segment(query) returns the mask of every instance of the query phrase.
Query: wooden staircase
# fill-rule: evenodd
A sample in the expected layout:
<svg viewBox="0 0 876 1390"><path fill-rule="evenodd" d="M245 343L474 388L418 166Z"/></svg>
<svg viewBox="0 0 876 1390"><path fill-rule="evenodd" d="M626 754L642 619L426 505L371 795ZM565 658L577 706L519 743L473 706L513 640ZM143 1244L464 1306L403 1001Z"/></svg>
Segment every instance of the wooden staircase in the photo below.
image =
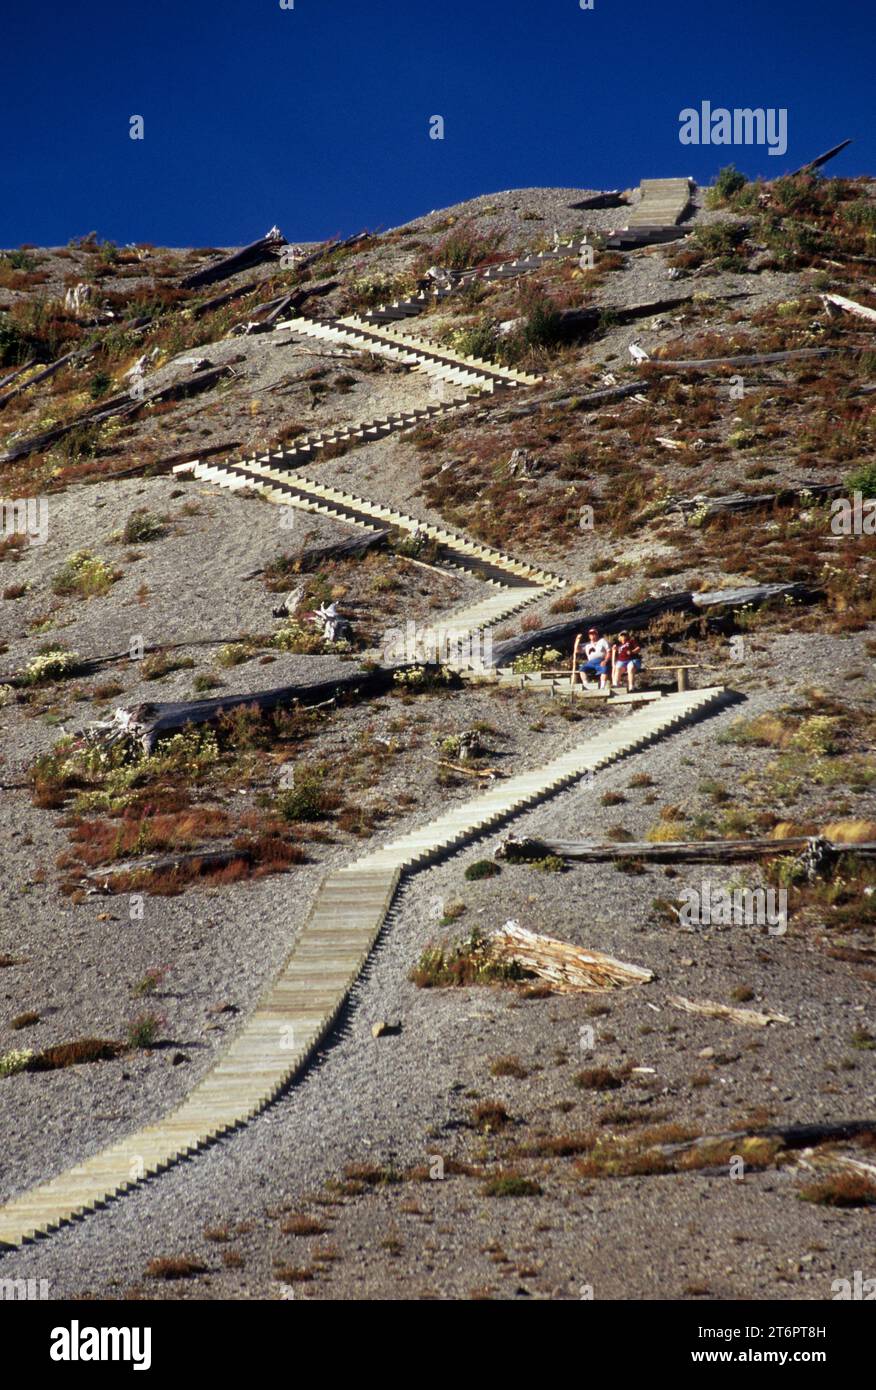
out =
<svg viewBox="0 0 876 1390"><path fill-rule="evenodd" d="M180 1106L164 1117L49 1180L11 1199L0 1208L0 1245L16 1247L85 1216L250 1120L274 1101L304 1067L329 1032L378 937L402 874L464 845L588 773L616 761L720 707L727 696L720 687L672 695L636 710L540 768L502 782L483 794L454 807L432 822L372 851L326 877L287 960L230 1047Z"/></svg>

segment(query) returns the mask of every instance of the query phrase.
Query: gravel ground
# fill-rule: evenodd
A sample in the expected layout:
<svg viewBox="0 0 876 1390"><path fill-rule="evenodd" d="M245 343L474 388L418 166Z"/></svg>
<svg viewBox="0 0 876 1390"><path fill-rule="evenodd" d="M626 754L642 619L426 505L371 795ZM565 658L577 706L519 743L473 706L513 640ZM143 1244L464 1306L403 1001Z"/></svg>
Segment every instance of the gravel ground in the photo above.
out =
<svg viewBox="0 0 876 1390"><path fill-rule="evenodd" d="M407 880L381 941L329 1046L280 1103L239 1133L73 1229L3 1260L4 1276L50 1278L53 1296L118 1293L137 1287L145 1297L277 1297L277 1262L314 1272L294 1297L578 1297L584 1283L600 1298L828 1298L832 1279L866 1267L872 1245L870 1213L831 1211L799 1203L791 1171L749 1172L742 1181L700 1174L581 1182L567 1160L529 1163L544 1188L542 1197L502 1201L484 1198L477 1180L449 1175L444 1182L403 1183L341 1198L324 1187L350 1163L391 1165L400 1171L441 1155L473 1157L468 1115L475 1098L497 1099L509 1110L516 1139L585 1129L617 1100L646 1119L671 1118L715 1133L760 1112L759 1123L872 1115L876 1096L872 1052L848 1053L852 1029L873 1024L871 988L848 963L824 958L808 935L770 936L757 927L685 931L656 924L650 902L669 891L660 868L631 878L606 865L573 867L564 875L538 874L527 866L506 867L498 879L465 883L461 870L494 842L492 837ZM504 990L417 991L406 977L425 945L440 935L436 920L448 901L460 899L468 906L459 926L491 928L511 916L537 929L607 951L655 970L654 983L609 998L595 1015L586 996L524 1001ZM805 682L788 679L750 690L746 706L736 706L608 769L514 821L514 834L597 837L619 819L638 835L657 815L628 781L647 770L661 803L682 803L706 769L731 786L751 763L752 752L714 741L736 718L777 707ZM752 988L752 1006L787 1013L793 1022L756 1032L675 1012L665 1001L673 992L725 1001L740 983ZM840 645L856 652L859 639L778 638L782 668L806 671L806 683L830 678ZM571 1080L581 1065L617 1066L631 1061L655 1071L604 1097L576 1090ZM150 1258L184 1253L204 1261L208 1275L163 1289L141 1279ZM309 1212L327 1227L320 1237L283 1236L278 1227L282 1212ZM223 1227L243 1266L230 1270L203 1231ZM530 1079L492 1076L491 1062L506 1055L519 1056ZM399 1034L374 1041L370 1025L379 1018L402 1024ZM682 869L670 889L701 883L703 871ZM621 788L628 799L622 808L602 806L601 795ZM595 1026L595 1048L581 1053L583 1023Z"/></svg>
<svg viewBox="0 0 876 1390"><path fill-rule="evenodd" d="M429 1165L435 1156L515 1162L514 1142L591 1128L613 1107L717 1132L739 1124L873 1115L873 1051L849 1051L855 1028L874 1028L871 982L854 964L825 956L815 928L771 938L761 928L693 929L661 925L652 901L703 882L702 870L624 876L607 863L551 875L518 865L483 883L463 880L464 866L491 849L494 836L405 881L378 947L320 1057L281 1101L249 1126L81 1224L0 1261L2 1277L48 1277L53 1297L133 1294L148 1297L579 1297L587 1284L598 1298L830 1298L830 1279L869 1270L873 1211L831 1211L797 1201L797 1176L786 1167L731 1180L709 1175L582 1180L570 1159L525 1159L543 1195L504 1201L483 1196L480 1178L449 1173L444 1181L388 1183L356 1192L327 1187L350 1164ZM135 1007L130 986L154 965L172 967L154 1005L166 1016L166 1046L105 1064L3 1080L0 1198L25 1189L162 1113L189 1090L243 1020L289 948L325 869L361 854L363 842L339 833L290 874L148 902L144 919L129 921L124 899L90 899L76 908L55 892L55 861L67 842L59 816L33 807L20 784L34 756L101 708L76 681L34 719L16 705L0 709L5 795L0 802L7 868L0 894L0 949L22 962L0 970L0 1048L49 1044L90 1033L115 1037ZM18 670L49 639L90 656L126 650L133 632L159 643L179 642L202 670L212 661L202 642L270 628L272 596L246 575L281 551L342 537L348 529L300 512L281 530L281 509L166 477L71 488L50 500L49 542L4 568L4 580L33 586L5 609L3 670ZM618 824L640 837L664 805L696 801L699 781L710 775L731 788L767 754L715 741L739 715L777 708L813 681L827 686L861 659L870 630L852 635L771 636L749 644L755 661L714 672L748 700L604 771L514 821L514 834L597 838ZM488 720L497 763L515 772L544 763L601 725L596 713L570 723L533 696L470 689L405 704L393 698L347 709L319 734L320 754L358 757L365 740L396 738L403 746L366 791L386 797L394 812L368 843L394 838L472 794L470 785L438 786L431 763L434 736ZM240 379L213 401L172 413L173 448L204 448L230 435L254 449L276 435L279 414L313 428L433 399L425 377L358 371L351 391L311 392L305 374L333 365L311 350L237 338L184 355L233 362ZM417 991L407 977L451 901L466 903L459 932L509 919L652 968L654 982L609 999L603 1012L579 996L524 999L514 990ZM586 189L500 192L417 220L355 260L356 273L404 271L452 218L473 215L502 233L508 250L624 223L622 210L575 210ZM669 282L660 250L635 253L598 291L599 303L627 305L670 294L749 293L744 309L797 292L801 277L765 274ZM421 498L421 455L397 437L316 465L318 476L438 522ZM418 569L386 603L385 616L429 617L483 597L483 585ZM104 599L55 601L49 578L82 545L117 563L123 574ZM793 1022L755 1033L673 1010L669 994L728 1001L743 986L753 1005L788 1014ZM347 661L281 655L264 673L251 662L221 673L229 691L350 672ZM631 340L653 349L680 331L670 314L611 331L588 354L589 363L627 366ZM136 506L175 517L169 535L132 553L110 539ZM190 696L192 670L146 683L125 667L123 703ZM142 1278L150 1258L186 1253L204 1262L206 1275L161 1286ZM575 1086L582 1065L653 1067L605 1096ZM578 533L558 556L528 554L580 578L605 543ZM498 1136L472 1129L471 1105L488 1098L505 1105L511 1120ZM641 580L635 576L591 593L590 610L629 601ZM310 1212L327 1229L309 1237L281 1233L282 1212ZM855 706L873 710L872 683L847 686ZM493 1061L519 1056L524 1077L491 1074ZM11 1030L11 1018L31 1007L42 1016L35 1029ZM872 795L855 797L854 814L876 816ZM381 1019L401 1029L375 1041L370 1027ZM653 791L628 786L643 771L655 780ZM594 1048L581 1050L583 1027L595 1028ZM267 392L289 372L289 394ZM698 576L678 573L670 587L683 588ZM661 552L647 540L631 560ZM604 793L620 792L627 800L605 807Z"/></svg>

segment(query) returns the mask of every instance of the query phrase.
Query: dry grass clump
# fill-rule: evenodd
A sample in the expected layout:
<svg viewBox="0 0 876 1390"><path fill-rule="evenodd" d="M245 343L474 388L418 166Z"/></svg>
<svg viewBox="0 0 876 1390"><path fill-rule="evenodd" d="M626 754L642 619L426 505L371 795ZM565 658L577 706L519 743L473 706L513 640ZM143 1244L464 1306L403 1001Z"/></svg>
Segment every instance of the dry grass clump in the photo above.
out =
<svg viewBox="0 0 876 1390"><path fill-rule="evenodd" d="M297 1214L284 1220L280 1226L281 1232L286 1235L301 1236L313 1236L326 1234L328 1228L315 1218L304 1214Z"/></svg>
<svg viewBox="0 0 876 1390"><path fill-rule="evenodd" d="M82 1064L115 1059L123 1050L123 1044L112 1040L87 1037L63 1044L52 1046L33 1056L27 1064L27 1070L36 1072L54 1070Z"/></svg>
<svg viewBox="0 0 876 1390"><path fill-rule="evenodd" d="M510 1055L497 1058L491 1063L490 1074L496 1077L511 1077L517 1079L526 1079L530 1074L517 1055Z"/></svg>
<svg viewBox="0 0 876 1390"><path fill-rule="evenodd" d="M409 979L420 988L445 988L449 987L514 983L524 978L524 973L516 962L495 960L489 939L475 928L465 940L452 945L447 943L430 947L423 953L417 965L409 974Z"/></svg>
<svg viewBox="0 0 876 1390"><path fill-rule="evenodd" d="M841 1208L858 1208L876 1205L876 1183L866 1175L843 1171L802 1187L799 1192L800 1199L817 1205Z"/></svg>
<svg viewBox="0 0 876 1390"><path fill-rule="evenodd" d="M169 1281L173 1280L191 1278L207 1272L207 1266L193 1257L159 1257L151 1260L144 1271L145 1277Z"/></svg>

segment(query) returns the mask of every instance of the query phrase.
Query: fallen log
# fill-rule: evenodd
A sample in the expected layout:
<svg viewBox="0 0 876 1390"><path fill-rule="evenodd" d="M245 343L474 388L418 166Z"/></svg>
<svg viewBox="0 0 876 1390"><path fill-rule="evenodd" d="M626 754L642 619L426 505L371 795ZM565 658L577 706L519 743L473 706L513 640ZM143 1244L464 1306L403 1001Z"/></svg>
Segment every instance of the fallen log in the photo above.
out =
<svg viewBox="0 0 876 1390"><path fill-rule="evenodd" d="M193 318L199 318L255 290L258 286L258 281L251 281L240 286L230 289L215 297L192 306L191 313Z"/></svg>
<svg viewBox="0 0 876 1390"><path fill-rule="evenodd" d="M54 426L48 430L16 441L0 455L0 464L9 463L50 446L74 430L85 425L96 424L112 417L124 417L145 407L170 399L179 399L209 388L221 378L235 374L228 365L211 368L174 382L141 398L126 392L85 411L71 420Z"/></svg>
<svg viewBox="0 0 876 1390"><path fill-rule="evenodd" d="M680 592L626 607L595 614L582 610L571 618L494 643L489 663L493 666L503 666L536 647L567 645L581 631L591 627L610 632L626 629L640 629L657 616L672 612L694 616L703 609L726 605L757 604L785 595L804 601L813 596L814 591L801 584L769 584L739 589L704 593Z"/></svg>
<svg viewBox="0 0 876 1390"><path fill-rule="evenodd" d="M446 759L439 759L428 757L427 761L449 771L478 779L494 780L501 775L498 769L494 768L477 769Z"/></svg>
<svg viewBox="0 0 876 1390"><path fill-rule="evenodd" d="M225 279L241 270L274 258L277 251L284 245L288 244L279 229L274 227L267 234L237 251L225 256L201 269L182 278L179 282L180 288L192 288Z"/></svg>
<svg viewBox="0 0 876 1390"><path fill-rule="evenodd" d="M236 709L250 708L262 714L293 704L311 707L342 695L369 695L382 692L393 684L393 668L378 667L369 671L358 671L350 675L312 683L296 684L196 701L162 702L147 702L129 709L117 709L114 722L118 733L123 733L140 743L146 753L150 753L160 738L191 725L215 724L226 714ZM101 735L99 731L96 736L99 743Z"/></svg>
<svg viewBox="0 0 876 1390"><path fill-rule="evenodd" d="M681 1160L681 1168L703 1170L697 1159L719 1162L721 1170L726 1172L726 1162L737 1153L746 1160L746 1145L751 1146L753 1158L759 1145L767 1148L761 1151L761 1159L768 1157L771 1146L774 1159L780 1149L792 1151L809 1149L817 1145L873 1138L876 1133L876 1119L790 1125L775 1125L756 1129L727 1131L678 1141L655 1144L646 1151L673 1161Z"/></svg>
<svg viewBox="0 0 876 1390"><path fill-rule="evenodd" d="M819 168L832 159L848 146L852 141L850 137L817 157L813 160L794 171L785 177L796 177L806 172Z"/></svg>
<svg viewBox="0 0 876 1390"><path fill-rule="evenodd" d="M94 349L90 348L86 351L79 349L69 352L48 366L42 371L22 382L4 396L0 397L0 408L4 407L7 403L32 386L50 378L65 365L77 358L88 355ZM21 368L18 373L23 372L26 368ZM7 377L7 381L13 379ZM13 376L19 374L14 372ZM30 366L35 364L30 362Z"/></svg>
<svg viewBox="0 0 876 1390"><path fill-rule="evenodd" d="M626 842L572 841L532 838L516 839L512 836L502 840L494 856L512 862L534 861L553 855L570 861L595 862L622 860L639 860L656 863L725 863L803 853L812 837L802 836L779 838L760 837L745 839L700 841ZM876 842L851 843L826 841L827 849L833 854L853 853L865 858L876 858Z"/></svg>
<svg viewBox="0 0 876 1390"><path fill-rule="evenodd" d="M876 322L876 310L858 303L844 296L834 293L821 294L822 301L827 305L831 305L870 322Z"/></svg>
<svg viewBox="0 0 876 1390"><path fill-rule="evenodd" d="M791 1017L777 1013L769 1013L729 1006L711 1001L694 1001L681 996L670 996L667 1002L674 1007L686 1012L716 1018L725 1019L744 1026L765 1027L772 1023L792 1023Z"/></svg>
<svg viewBox="0 0 876 1390"><path fill-rule="evenodd" d="M477 413L475 418L483 418L498 423L514 420L532 415L542 406L569 403L570 408L583 410L597 407L638 394L647 392L654 382L646 380L618 386L608 387L582 394L575 391L551 392L536 396L528 396L528 404L498 411L482 410Z"/></svg>
<svg viewBox="0 0 876 1390"><path fill-rule="evenodd" d="M386 544L391 533L388 529L316 547L305 548L295 561L295 573L311 571L327 560L352 558L356 558Z"/></svg>
<svg viewBox="0 0 876 1390"><path fill-rule="evenodd" d="M758 365L797 359L819 358L840 353L847 349L830 347L793 349L770 353L739 354L731 356L702 359L681 359L653 358L646 366L651 369L668 370L695 370L715 366L731 366Z"/></svg>
<svg viewBox="0 0 876 1390"><path fill-rule="evenodd" d="M127 874L140 872L154 874L197 866L203 871L210 871L238 861L251 864L254 857L252 849L232 847L218 850L204 850L156 856L149 858L120 862L105 870L94 870L84 875L80 882L84 886L93 884L95 891L114 892L113 880Z"/></svg>
<svg viewBox="0 0 876 1390"><path fill-rule="evenodd" d="M0 380L0 389L3 389L24 373L37 364L37 359L30 359L16 368Z"/></svg>
<svg viewBox="0 0 876 1390"><path fill-rule="evenodd" d="M690 498L673 500L667 503L666 511L680 511L684 516L697 511L705 521L723 513L738 513L763 507L784 505L802 500L807 495L815 499L827 498L846 493L847 489L840 484L804 483L770 493L747 494L739 492L716 498L703 494Z"/></svg>
<svg viewBox="0 0 876 1390"><path fill-rule="evenodd" d="M561 992L600 992L617 988L626 988L653 980L653 971L619 961L607 955L529 931L511 919L488 937L492 956L509 961L515 961L526 970L549 982L554 990Z"/></svg>

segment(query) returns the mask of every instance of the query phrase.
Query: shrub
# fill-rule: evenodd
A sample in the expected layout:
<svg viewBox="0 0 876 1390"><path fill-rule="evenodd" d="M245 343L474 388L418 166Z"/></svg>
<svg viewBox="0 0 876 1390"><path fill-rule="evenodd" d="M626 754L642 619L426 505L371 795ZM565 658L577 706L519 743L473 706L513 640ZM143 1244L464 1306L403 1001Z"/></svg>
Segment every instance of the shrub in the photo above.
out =
<svg viewBox="0 0 876 1390"><path fill-rule="evenodd" d="M484 1133L494 1132L508 1123L510 1117L504 1107L497 1101L487 1100L477 1104L471 1111L471 1122L474 1128Z"/></svg>
<svg viewBox="0 0 876 1390"><path fill-rule="evenodd" d="M488 1181L483 1190L485 1196L498 1197L521 1197L542 1195L543 1190L537 1181L525 1178L515 1174L499 1174Z"/></svg>
<svg viewBox="0 0 876 1390"><path fill-rule="evenodd" d="M10 1028L17 1031L29 1026L32 1026L40 1022L40 1015L32 1011L28 1011L13 1018L10 1023Z"/></svg>
<svg viewBox="0 0 876 1390"><path fill-rule="evenodd" d="M49 647L33 658L19 678L21 684L29 686L55 680L64 679L78 671L80 660L79 653L58 648Z"/></svg>
<svg viewBox="0 0 876 1390"><path fill-rule="evenodd" d="M149 1278L167 1280L190 1278L206 1272L208 1267L196 1259L186 1257L175 1257L171 1258L156 1258L150 1261L145 1270L145 1276Z"/></svg>
<svg viewBox="0 0 876 1390"><path fill-rule="evenodd" d="M145 543L156 539L164 534L165 528L160 518L151 513L146 507L136 509L129 515L122 533L122 539L125 544L134 544Z"/></svg>
<svg viewBox="0 0 876 1390"><path fill-rule="evenodd" d="M802 1200L815 1204L841 1208L857 1208L876 1204L876 1183L866 1175L852 1172L843 1172L803 1187L798 1194Z"/></svg>
<svg viewBox="0 0 876 1390"><path fill-rule="evenodd" d="M421 956L417 966L410 972L409 979L420 988L439 988L514 982L525 978L525 973L517 961L498 961L493 958L490 942L476 927L467 939L452 946L446 944L428 948Z"/></svg>
<svg viewBox="0 0 876 1390"><path fill-rule="evenodd" d="M520 330L520 335L525 346L531 348L549 348L557 345L561 339L562 317L556 304L547 294L535 287L527 286L522 296L522 303L524 311L524 321Z"/></svg>
<svg viewBox="0 0 876 1390"><path fill-rule="evenodd" d="M515 1054L495 1059L490 1067L490 1074L497 1077L511 1077L515 1079L526 1079L529 1074L526 1068Z"/></svg>
<svg viewBox="0 0 876 1390"><path fill-rule="evenodd" d="M295 769L294 787L281 791L276 800L276 809L283 819L294 822L312 822L327 818L340 804L340 798L338 794L326 786L326 770L323 766L313 765Z"/></svg>
<svg viewBox="0 0 876 1390"><path fill-rule="evenodd" d="M475 325L457 330L451 338L452 347L455 352L466 357L488 360L494 359L497 355L499 339L497 324L491 320L483 320Z"/></svg>
<svg viewBox="0 0 876 1390"><path fill-rule="evenodd" d="M747 181L746 177L731 164L719 170L713 188L713 201L716 205L725 204L745 187Z"/></svg>
<svg viewBox="0 0 876 1390"><path fill-rule="evenodd" d="M26 1069L33 1056L32 1049L15 1049L0 1055L0 1077L12 1075Z"/></svg>
<svg viewBox="0 0 876 1390"><path fill-rule="evenodd" d="M160 1015L150 1011L142 1011L129 1022L126 1033L128 1046L137 1049L147 1049L152 1047L157 1040L161 1028L165 1021Z"/></svg>
<svg viewBox="0 0 876 1390"><path fill-rule="evenodd" d="M88 386L89 394L94 401L98 400L107 394L112 384L111 376L106 371L98 371L91 379Z"/></svg>
<svg viewBox="0 0 876 1390"><path fill-rule="evenodd" d="M500 866L490 860L480 860L474 862L467 867L464 872L464 877L468 880L476 880L488 878L496 876L501 872Z"/></svg>
<svg viewBox="0 0 876 1390"><path fill-rule="evenodd" d="M621 1088L626 1077L624 1073L615 1072L606 1067L597 1067L580 1071L574 1078L575 1085L580 1089L602 1091Z"/></svg>
<svg viewBox="0 0 876 1390"><path fill-rule="evenodd" d="M495 256L503 238L502 232L479 232L471 222L462 222L449 230L436 246L432 254L438 265L450 270L464 270L472 268Z"/></svg>
<svg viewBox="0 0 876 1390"><path fill-rule="evenodd" d="M270 645L278 650L295 654L336 654L347 653L351 651L350 643L346 641L326 641L316 627L308 626L293 620L281 627L272 637Z"/></svg>
<svg viewBox="0 0 876 1390"><path fill-rule="evenodd" d="M37 1072L60 1069L77 1065L107 1060L112 1060L118 1056L121 1049L119 1042L100 1038L83 1038L72 1042L48 1048L30 1058L26 1070Z"/></svg>
<svg viewBox="0 0 876 1390"><path fill-rule="evenodd" d="M133 995L140 997L153 994L157 991L168 972L167 966L149 968L143 976L132 988Z"/></svg>
<svg viewBox="0 0 876 1390"><path fill-rule="evenodd" d="M147 681L158 680L180 669L191 669L195 665L193 658L174 656L163 651L159 651L150 654L140 663L140 674L143 680Z"/></svg>
<svg viewBox="0 0 876 1390"><path fill-rule="evenodd" d="M101 559L92 555L87 549L75 553L69 557L62 568L52 579L52 591L61 596L76 595L83 597L99 596L106 593L119 576Z"/></svg>
<svg viewBox="0 0 876 1390"><path fill-rule="evenodd" d="M517 656L512 663L512 670L516 673L521 674L538 672L546 668L554 668L562 659L562 655L558 650L548 647L536 647Z"/></svg>
<svg viewBox="0 0 876 1390"><path fill-rule="evenodd" d="M860 491L865 498L876 498L876 459L863 465L848 476L846 484L850 491Z"/></svg>
<svg viewBox="0 0 876 1390"><path fill-rule="evenodd" d="M565 872L566 867L565 862L560 856L550 854L541 858L530 861L531 867L542 872Z"/></svg>
<svg viewBox="0 0 876 1390"><path fill-rule="evenodd" d="M216 654L216 663L221 667L226 669L243 663L254 655L247 645L238 642L223 645Z"/></svg>

